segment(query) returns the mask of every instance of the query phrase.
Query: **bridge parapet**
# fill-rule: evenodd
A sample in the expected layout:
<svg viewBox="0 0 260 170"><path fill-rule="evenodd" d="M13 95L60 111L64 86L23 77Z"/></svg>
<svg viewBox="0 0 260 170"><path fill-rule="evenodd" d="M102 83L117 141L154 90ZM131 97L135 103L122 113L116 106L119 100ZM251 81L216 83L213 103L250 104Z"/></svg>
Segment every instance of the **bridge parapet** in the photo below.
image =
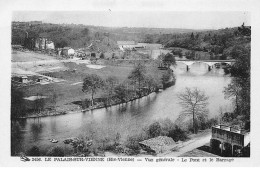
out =
<svg viewBox="0 0 260 170"><path fill-rule="evenodd" d="M177 63L182 63L187 65L188 66L189 66L195 63L204 63L210 66L213 66L214 64L221 63L225 63L231 65L236 61L234 60L176 60Z"/></svg>

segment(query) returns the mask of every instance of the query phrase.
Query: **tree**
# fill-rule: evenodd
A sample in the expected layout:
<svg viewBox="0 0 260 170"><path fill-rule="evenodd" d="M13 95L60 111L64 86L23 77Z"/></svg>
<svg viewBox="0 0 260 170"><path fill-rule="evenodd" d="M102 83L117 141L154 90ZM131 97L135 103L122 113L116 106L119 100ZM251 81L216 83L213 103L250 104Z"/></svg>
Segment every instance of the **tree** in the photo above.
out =
<svg viewBox="0 0 260 170"><path fill-rule="evenodd" d="M174 55L170 53L167 53L167 54L163 56L163 61L165 64L165 66L166 64L168 68L172 65L176 65L176 61Z"/></svg>
<svg viewBox="0 0 260 170"><path fill-rule="evenodd" d="M183 110L181 117L192 116L193 128L193 132L196 133L196 129L195 122L196 121L200 120L206 117L208 112L207 108L208 102L208 96L206 96L204 92L199 90L200 89L194 88L193 90L189 88L187 88L184 90L186 91L179 94L178 95L178 99L180 100L179 104L182 106Z"/></svg>
<svg viewBox="0 0 260 170"><path fill-rule="evenodd" d="M146 77L145 78L145 82L148 92L149 93L150 93L156 90L159 86L158 82L150 75Z"/></svg>
<svg viewBox="0 0 260 170"><path fill-rule="evenodd" d="M133 84L137 84L138 88L138 94L140 98L141 95L141 88L143 83L145 79L145 77L146 69L144 64L138 63L137 65L132 71L128 77L129 80L132 81Z"/></svg>
<svg viewBox="0 0 260 170"><path fill-rule="evenodd" d="M224 89L225 98L236 98L234 99L235 101L235 108L237 109L235 109L238 114L239 108L240 103L239 105L241 87L239 87L239 85L233 81L231 81L231 83L226 87Z"/></svg>
<svg viewBox="0 0 260 170"><path fill-rule="evenodd" d="M33 146L28 150L26 155L29 156L40 156L40 150L37 146Z"/></svg>
<svg viewBox="0 0 260 170"><path fill-rule="evenodd" d="M16 117L20 117L25 115L26 114L26 110L24 102L24 93L16 88L12 85L11 88L11 116L12 118Z"/></svg>
<svg viewBox="0 0 260 170"><path fill-rule="evenodd" d="M146 34L145 37L144 42L147 43L153 43L153 38L151 34Z"/></svg>
<svg viewBox="0 0 260 170"><path fill-rule="evenodd" d="M159 122L155 121L157 122L152 123L148 128L147 132L150 138L153 138L161 135L162 131L162 128Z"/></svg>
<svg viewBox="0 0 260 170"><path fill-rule="evenodd" d="M124 84L119 84L119 85L115 87L115 93L118 99L120 99L121 102L124 103L127 101L127 90Z"/></svg>
<svg viewBox="0 0 260 170"><path fill-rule="evenodd" d="M237 60L235 62L231 67L231 68L230 72L233 77L231 83L226 87L224 91L225 95L229 98L235 98L236 107L235 111L238 115L242 115L243 118L245 122L250 120L250 77L251 73L250 72L251 68L250 61L250 56L251 50L250 52L250 47L247 48L241 45L239 46L234 46L230 53L231 57Z"/></svg>
<svg viewBox="0 0 260 170"><path fill-rule="evenodd" d="M94 103L94 96L99 89L103 86L103 81L98 75L94 74L88 74L84 79L83 84L82 91L86 93L90 93L91 95L91 104L93 107Z"/></svg>
<svg viewBox="0 0 260 170"><path fill-rule="evenodd" d="M194 36L193 31L190 37L191 40L194 40L195 37Z"/></svg>
<svg viewBox="0 0 260 170"><path fill-rule="evenodd" d="M81 32L84 36L88 36L89 34L89 29L88 28L84 28Z"/></svg>
<svg viewBox="0 0 260 170"><path fill-rule="evenodd" d="M51 100L52 98L52 103L54 107L55 112L56 110L56 105L58 97L58 95L55 89L54 89L52 93L52 97Z"/></svg>
<svg viewBox="0 0 260 170"><path fill-rule="evenodd" d="M64 150L60 147L58 146L54 146L56 147L52 147L49 151L48 149L47 156L49 156L61 157L65 156Z"/></svg>
<svg viewBox="0 0 260 170"><path fill-rule="evenodd" d="M106 103L109 104L111 103L111 99L115 92L115 88L119 81L115 76L111 76L109 77L105 80L105 83L104 88L106 95L106 101L107 99Z"/></svg>
<svg viewBox="0 0 260 170"><path fill-rule="evenodd" d="M38 113L39 113L43 110L45 105L45 101L43 97L43 95L38 93L37 96L36 100L34 102L34 111Z"/></svg>

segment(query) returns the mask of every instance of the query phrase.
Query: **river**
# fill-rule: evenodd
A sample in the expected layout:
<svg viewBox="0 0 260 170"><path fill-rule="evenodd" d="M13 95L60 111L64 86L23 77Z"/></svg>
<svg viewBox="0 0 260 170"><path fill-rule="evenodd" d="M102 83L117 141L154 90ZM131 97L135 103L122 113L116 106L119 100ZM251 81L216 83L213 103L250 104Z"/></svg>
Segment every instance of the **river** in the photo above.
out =
<svg viewBox="0 0 260 170"><path fill-rule="evenodd" d="M186 70L186 65L179 63L174 69L177 81L175 85L161 92L152 94L148 96L126 104L116 106L106 109L99 109L83 113L80 112L63 115L39 118L31 118L24 120L19 120L12 121L13 126L12 135L12 150L17 153L24 151L34 145L39 147L44 150L56 145L62 145L62 140L70 137L74 137L94 135L99 138L110 137L108 136L115 135L118 131L123 139L130 135L132 135L140 132L145 126L158 119L168 118L174 121L179 115L182 109L178 103L177 94L185 90L186 87L197 87L201 90L204 90L209 97L209 103L208 107L209 111L209 116L213 117L220 114L219 109L221 105L224 111L229 111L231 108L231 102L224 99L223 88L228 85L231 79L229 76L225 76L223 70L214 68L209 72L207 64L201 63L196 63L191 66L188 72ZM54 144L48 141L52 138L56 139L60 141L58 144Z"/></svg>

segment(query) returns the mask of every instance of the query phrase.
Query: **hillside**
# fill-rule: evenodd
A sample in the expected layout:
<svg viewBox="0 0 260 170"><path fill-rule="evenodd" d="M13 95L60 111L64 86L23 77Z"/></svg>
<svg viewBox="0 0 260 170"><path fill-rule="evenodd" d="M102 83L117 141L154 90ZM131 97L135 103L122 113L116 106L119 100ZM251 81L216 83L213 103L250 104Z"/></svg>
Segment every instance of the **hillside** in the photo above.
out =
<svg viewBox="0 0 260 170"><path fill-rule="evenodd" d="M74 48L80 48L88 46L94 42L99 46L105 50L117 48L116 43L118 41L125 41L130 40L138 42L146 42L146 35L174 34L178 34L192 32L196 31L196 30L189 29L165 28L139 28L117 27L110 27L92 26L88 26L80 24L79 25L73 24L60 24L42 23L44 24L34 25L17 29L12 29L12 44L21 44L24 40L26 36L24 30L28 32L28 39L36 38L40 36L49 37L55 44L56 48L61 48L65 46L70 46Z"/></svg>
<svg viewBox="0 0 260 170"><path fill-rule="evenodd" d="M220 29L218 30L195 30L189 29L167 28L140 28L118 27L106 27L78 24L80 25L72 24L59 24L43 23L41 24L28 26L17 29L12 29L12 44L24 44L26 37L24 31L28 32L28 39L26 40L32 41L40 36L48 38L54 42L56 48L62 48L66 46L69 46L76 49L87 47L91 45L94 51L109 52L118 50L117 41L127 41L129 40L138 42L163 44L167 48L181 48L191 50L188 54L181 54L187 56L191 59L196 59L196 57L192 55L192 51L199 51L209 53L212 59L217 58L225 59L228 57L234 46L241 45L246 47L250 46L251 36L251 28L243 25L240 27ZM178 50L174 52L178 56Z"/></svg>

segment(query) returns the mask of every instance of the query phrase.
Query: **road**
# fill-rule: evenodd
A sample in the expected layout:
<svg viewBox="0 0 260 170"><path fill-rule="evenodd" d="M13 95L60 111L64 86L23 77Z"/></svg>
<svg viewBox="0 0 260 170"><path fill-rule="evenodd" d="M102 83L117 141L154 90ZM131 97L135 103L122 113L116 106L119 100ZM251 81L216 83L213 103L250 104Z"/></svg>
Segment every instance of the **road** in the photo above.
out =
<svg viewBox="0 0 260 170"><path fill-rule="evenodd" d="M209 130L206 131L193 137L189 140L181 143L176 147L174 151L170 151L160 154L156 155L159 157L177 157L181 155L182 154L197 148L206 144L207 143L209 143L211 138L211 131Z"/></svg>

